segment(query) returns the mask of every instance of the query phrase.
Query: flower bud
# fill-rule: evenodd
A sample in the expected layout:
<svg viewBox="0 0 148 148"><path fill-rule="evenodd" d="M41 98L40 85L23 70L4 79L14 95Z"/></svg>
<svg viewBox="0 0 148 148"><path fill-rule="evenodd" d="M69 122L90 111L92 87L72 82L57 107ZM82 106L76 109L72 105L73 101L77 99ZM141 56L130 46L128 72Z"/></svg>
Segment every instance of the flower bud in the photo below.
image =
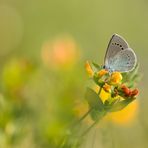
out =
<svg viewBox="0 0 148 148"><path fill-rule="evenodd" d="M111 93L111 86L109 84L105 83L103 86L103 89L107 92Z"/></svg>
<svg viewBox="0 0 148 148"><path fill-rule="evenodd" d="M85 68L89 76L91 77L95 74L94 73L91 66L90 65L88 61L86 61Z"/></svg>
<svg viewBox="0 0 148 148"><path fill-rule="evenodd" d="M115 85L120 83L122 79L122 76L120 72L114 72L111 74L110 83L110 84Z"/></svg>
<svg viewBox="0 0 148 148"><path fill-rule="evenodd" d="M98 74L98 77L102 77L104 75L108 73L108 71L104 69L100 70L97 74Z"/></svg>
<svg viewBox="0 0 148 148"><path fill-rule="evenodd" d="M137 95L139 93L138 89L133 89L135 90L131 91L131 95L132 97Z"/></svg>
<svg viewBox="0 0 148 148"><path fill-rule="evenodd" d="M123 92L125 96L130 96L131 92L131 91L127 86L123 85L122 84L121 89Z"/></svg>

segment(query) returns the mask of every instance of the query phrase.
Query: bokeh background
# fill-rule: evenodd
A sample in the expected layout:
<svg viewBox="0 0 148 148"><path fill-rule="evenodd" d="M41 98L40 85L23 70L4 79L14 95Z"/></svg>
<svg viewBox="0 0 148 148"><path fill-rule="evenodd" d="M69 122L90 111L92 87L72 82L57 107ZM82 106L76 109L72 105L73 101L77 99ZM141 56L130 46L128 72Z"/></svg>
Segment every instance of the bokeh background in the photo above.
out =
<svg viewBox="0 0 148 148"><path fill-rule="evenodd" d="M148 148L148 120L147 116L148 112L148 100L147 96L148 80L148 71L147 67L148 59L148 1L144 0L114 0L110 1L96 0L43 0L0 0L0 148L55 148L59 138L69 123L85 110L84 92L88 82L88 78L84 68L85 60L94 61L99 64L103 64L103 59L108 42L113 33L121 34L136 52L140 66L139 71L142 77L138 86L140 93L138 100L122 111L111 115L100 126L93 130L87 135L87 139L83 143L82 148L119 148L131 147L140 148Z"/></svg>

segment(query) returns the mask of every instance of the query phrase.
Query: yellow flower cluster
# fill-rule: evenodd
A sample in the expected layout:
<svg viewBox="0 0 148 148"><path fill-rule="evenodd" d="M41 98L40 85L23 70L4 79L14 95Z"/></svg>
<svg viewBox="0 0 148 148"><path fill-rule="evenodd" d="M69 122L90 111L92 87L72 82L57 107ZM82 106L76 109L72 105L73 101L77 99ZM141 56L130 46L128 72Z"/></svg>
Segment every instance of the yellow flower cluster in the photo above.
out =
<svg viewBox="0 0 148 148"><path fill-rule="evenodd" d="M112 85L115 86L121 83L122 79L122 76L120 72L114 72L110 74L109 73L107 70L103 69L101 70L97 73L99 79L98 82L104 83L103 88L105 91L111 93L111 87ZM104 79L103 77L104 75Z"/></svg>

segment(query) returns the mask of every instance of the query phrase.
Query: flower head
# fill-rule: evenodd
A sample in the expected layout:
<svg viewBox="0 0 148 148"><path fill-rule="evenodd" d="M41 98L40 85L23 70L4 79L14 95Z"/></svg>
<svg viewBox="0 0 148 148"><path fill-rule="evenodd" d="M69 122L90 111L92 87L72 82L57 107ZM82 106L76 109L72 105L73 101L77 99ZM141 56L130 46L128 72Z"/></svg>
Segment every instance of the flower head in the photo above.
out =
<svg viewBox="0 0 148 148"><path fill-rule="evenodd" d="M100 66L95 63L92 63L91 67L90 65L87 61L86 65L86 69L89 74L93 79L92 79L99 88L100 88L99 91L87 91L86 99L91 109L93 106L95 111L92 111L90 114L93 121L94 119L94 121L101 116L100 113L108 113L112 114L114 112L119 112L123 110L137 98L135 97L138 93L138 89L134 89L136 79L135 75L137 75L137 70L131 71L133 72L128 72L123 74L119 72L116 71L111 73L111 74L106 70ZM104 95L102 95L102 91L103 92L107 94L107 97L104 97ZM98 112L97 113L97 108L100 111ZM99 98L99 102L98 100Z"/></svg>

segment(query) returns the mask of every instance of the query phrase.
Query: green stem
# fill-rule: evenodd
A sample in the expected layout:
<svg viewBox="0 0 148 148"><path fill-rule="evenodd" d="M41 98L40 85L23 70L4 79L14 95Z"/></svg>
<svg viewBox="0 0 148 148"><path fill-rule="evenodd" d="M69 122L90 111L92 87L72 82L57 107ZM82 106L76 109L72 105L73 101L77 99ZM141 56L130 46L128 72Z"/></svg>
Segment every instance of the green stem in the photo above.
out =
<svg viewBox="0 0 148 148"><path fill-rule="evenodd" d="M85 116L86 118L88 114L89 116L89 114L92 110L94 108L90 108L78 121L79 124L84 118L85 120Z"/></svg>
<svg viewBox="0 0 148 148"><path fill-rule="evenodd" d="M83 137L85 135L99 122L99 120L98 120L94 122L87 130L83 132L81 136Z"/></svg>
<svg viewBox="0 0 148 148"><path fill-rule="evenodd" d="M101 86L98 92L98 94L99 96L102 90L102 87Z"/></svg>

